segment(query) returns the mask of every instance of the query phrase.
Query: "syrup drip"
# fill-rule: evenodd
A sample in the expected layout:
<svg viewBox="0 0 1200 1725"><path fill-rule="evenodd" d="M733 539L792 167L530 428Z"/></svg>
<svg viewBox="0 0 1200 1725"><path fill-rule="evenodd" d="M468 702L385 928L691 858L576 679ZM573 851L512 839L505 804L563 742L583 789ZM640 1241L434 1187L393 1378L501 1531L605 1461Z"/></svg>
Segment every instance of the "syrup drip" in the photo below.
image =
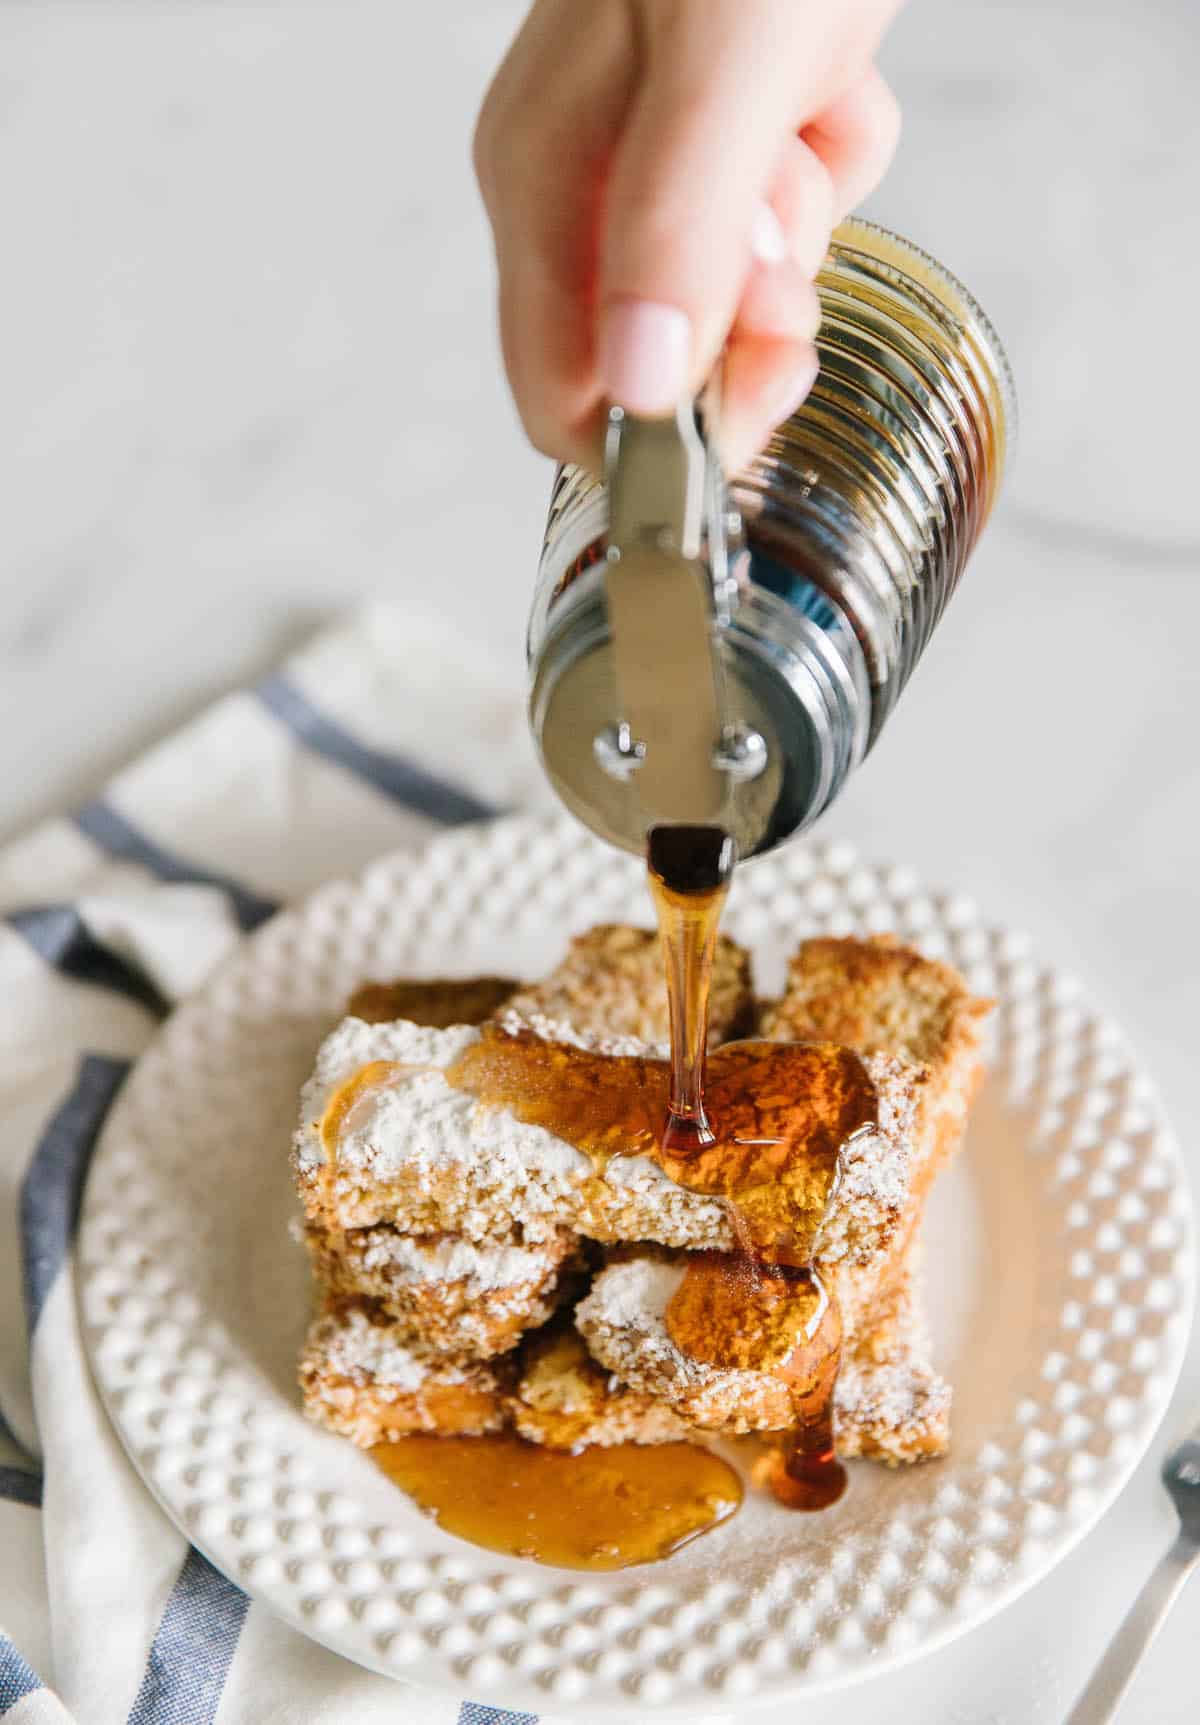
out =
<svg viewBox="0 0 1200 1725"><path fill-rule="evenodd" d="M412 1436L375 1446L370 1453L377 1464L447 1531L487 1548L566 1568L612 1570L659 1560L733 1515L741 1503L742 1487L735 1470L709 1450L683 1441L654 1446L625 1444L573 1454L549 1450L511 1434L479 1437Z"/></svg>
<svg viewBox="0 0 1200 1725"><path fill-rule="evenodd" d="M795 1509L817 1510L832 1504L843 1492L847 1477L834 1452L832 1410L842 1340L839 1312L815 1270L763 1265L749 1253L695 1253L666 1311L666 1329L677 1346L695 1358L723 1369L768 1371L785 1382L790 1393L793 1423L782 1448L773 1448L755 1474L782 1504Z"/></svg>
<svg viewBox="0 0 1200 1725"><path fill-rule="evenodd" d="M837 1139L819 1132L805 1147L816 1159L817 1182L825 1181L819 1216L811 1207L799 1239L778 1226L770 1240L759 1222L760 1192L733 1192L739 1249L733 1254L707 1254L691 1261L666 1314L668 1332L683 1351L722 1368L771 1370L789 1386L793 1424L784 1448L774 1451L762 1477L778 1501L795 1509L818 1510L838 1500L847 1480L834 1451L833 1402L841 1351L841 1319L811 1264L821 1218L836 1186L841 1146L861 1125L853 1098ZM716 935L735 860L733 842L720 828L659 826L648 834L648 866L665 959L672 1047L671 1095L661 1148L675 1162L698 1155L729 1133L723 1102L712 1099L716 1130L705 1115L704 1099L709 986ZM760 1068L743 1094L767 1103L772 1093L753 1082L772 1076Z"/></svg>
<svg viewBox="0 0 1200 1725"><path fill-rule="evenodd" d="M387 1083L396 1070L395 1063L387 1061L373 1061L362 1067L335 1091L326 1108L319 1127L322 1143L327 1156L334 1158L339 1137L348 1116L358 1101L371 1090Z"/></svg>

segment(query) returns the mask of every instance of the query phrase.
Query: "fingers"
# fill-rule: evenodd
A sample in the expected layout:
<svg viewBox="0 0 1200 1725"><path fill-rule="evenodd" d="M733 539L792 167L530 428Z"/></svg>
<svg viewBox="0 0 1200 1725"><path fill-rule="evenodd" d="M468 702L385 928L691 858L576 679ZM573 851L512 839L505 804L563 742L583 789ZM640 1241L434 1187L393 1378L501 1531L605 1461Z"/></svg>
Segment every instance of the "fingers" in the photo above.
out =
<svg viewBox="0 0 1200 1725"><path fill-rule="evenodd" d="M537 448L559 459L594 459L594 430L602 394L596 366L596 282L601 200L608 162L628 100L634 66L625 8L600 4L581 9L571 0L538 0L485 101L473 144L476 172L492 226L497 261L501 343L514 399L527 435ZM563 30L569 31L574 51L563 56Z"/></svg>
<svg viewBox="0 0 1200 1725"><path fill-rule="evenodd" d="M762 447L778 423L798 408L818 374L814 342L820 322L820 303L813 279L828 248L835 204L835 187L826 166L800 138L791 137L780 152L772 184L770 208L776 217L777 246L755 245L756 258L739 303L723 368L721 454L729 472L737 471Z"/></svg>
<svg viewBox="0 0 1200 1725"><path fill-rule="evenodd" d="M581 462L595 469L598 461L598 425L600 394L596 380L592 321L568 282L537 257L498 246L500 335L504 361L514 399L525 433L535 448L555 459Z"/></svg>
<svg viewBox="0 0 1200 1725"><path fill-rule="evenodd" d="M770 207L777 216L782 244L757 245L757 258L740 301L724 369L722 453L730 471L737 471L763 446L777 425L802 404L818 374L814 341L820 318L819 300L812 283L828 248L833 226L874 188L884 173L899 140L899 107L879 73L872 67L782 150L771 186Z"/></svg>
<svg viewBox="0 0 1200 1725"><path fill-rule="evenodd" d="M741 469L763 445L775 427L797 409L809 393L818 373L817 351L811 341L781 339L738 330L728 342L722 373L720 451L727 472L734 473Z"/></svg>
<svg viewBox="0 0 1200 1725"><path fill-rule="evenodd" d="M746 315L746 329L794 340L810 334L795 285L780 271L775 279L753 266L755 210L767 191L789 238L792 260L803 276L816 275L837 218L875 184L889 160L898 136L898 109L882 78L874 70L857 78L832 102L819 107L795 66L804 63L803 42L790 43L775 11L774 54L764 58L760 37L744 20L719 43L700 37L661 39L648 30L640 78L612 165L600 268L599 375L603 389L637 413L660 414L706 376L737 316ZM794 131L816 108L816 118Z"/></svg>
<svg viewBox="0 0 1200 1725"><path fill-rule="evenodd" d="M820 304L816 289L807 272L790 257L772 265L755 265L741 297L733 332L777 337L783 339L813 341L820 323Z"/></svg>
<svg viewBox="0 0 1200 1725"><path fill-rule="evenodd" d="M744 460L812 384L818 306L812 283L836 219L875 184L895 147L899 112L879 74L852 75L869 60L896 0L841 0L835 28L821 26L819 0L588 0L537 0L488 96L476 135L475 164L496 240L502 345L517 407L532 442L549 454L594 464L603 405L610 398L640 413L661 414L703 383L729 335L726 387L728 452ZM778 221L762 212L768 197Z"/></svg>
<svg viewBox="0 0 1200 1725"><path fill-rule="evenodd" d="M836 217L837 193L828 166L801 137L787 138L777 155L770 193L770 201L787 235L790 254L807 276L815 276L826 253Z"/></svg>
<svg viewBox="0 0 1200 1725"><path fill-rule="evenodd" d="M898 102L877 68L872 66L853 85L802 128L803 144L826 168L835 194L833 220L837 222L859 204L881 181L894 155L900 136L901 114Z"/></svg>
<svg viewBox="0 0 1200 1725"><path fill-rule="evenodd" d="M713 1L706 30L670 27L687 9L645 6L640 75L611 169L600 268L600 375L607 392L637 413L661 414L708 375L734 318L750 266L755 210L772 183L781 145L802 119L808 92L797 89L796 65L801 63L803 9L764 4L764 0ZM658 361L650 363L652 339L660 340Z"/></svg>

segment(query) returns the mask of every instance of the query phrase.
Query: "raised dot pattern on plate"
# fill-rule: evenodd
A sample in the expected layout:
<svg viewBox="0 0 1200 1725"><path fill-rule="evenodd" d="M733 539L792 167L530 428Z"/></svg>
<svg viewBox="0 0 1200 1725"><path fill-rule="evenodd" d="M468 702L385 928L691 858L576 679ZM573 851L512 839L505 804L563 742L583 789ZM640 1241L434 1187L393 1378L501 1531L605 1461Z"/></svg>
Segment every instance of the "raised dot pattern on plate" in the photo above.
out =
<svg viewBox="0 0 1200 1725"><path fill-rule="evenodd" d="M206 1159L214 1178L236 1179L237 1141L277 1142L283 1159L298 1084L322 1027L362 977L463 968L485 918L514 951L552 926L564 937L597 921L649 916L637 863L587 839L569 821L517 818L447 834L422 856L384 859L355 884L336 883L262 929L168 1024L126 1085L92 1165L80 1240L79 1293L95 1375L127 1449L170 1515L233 1578L316 1639L377 1670L524 1708L628 1717L631 1705L688 1714L751 1696L777 1699L871 1674L983 1616L1045 1571L1114 1495L1159 1417L1179 1367L1191 1304L1191 1219L1175 1146L1115 1029L1092 1012L1077 985L1037 966L1024 936L988 928L971 900L930 890L908 869L865 864L845 844L796 846L740 872L730 900L729 932L776 954L807 933L889 931L961 966L972 988L998 1000L988 1046L992 1085L1033 1123L1025 1149L1034 1174L1063 1210L1062 1258L1048 1284L1056 1303L1010 1409L983 1441L911 1476L911 1488L837 1540L775 1535L727 1564L711 1535L712 1568L684 1555L659 1569L579 1580L454 1543L414 1512L359 1456L310 1426L260 1369L233 1324L207 1308L193 1267L204 1244L178 1188L187 1160ZM246 1061L253 1057L257 1116L247 1121Z"/></svg>

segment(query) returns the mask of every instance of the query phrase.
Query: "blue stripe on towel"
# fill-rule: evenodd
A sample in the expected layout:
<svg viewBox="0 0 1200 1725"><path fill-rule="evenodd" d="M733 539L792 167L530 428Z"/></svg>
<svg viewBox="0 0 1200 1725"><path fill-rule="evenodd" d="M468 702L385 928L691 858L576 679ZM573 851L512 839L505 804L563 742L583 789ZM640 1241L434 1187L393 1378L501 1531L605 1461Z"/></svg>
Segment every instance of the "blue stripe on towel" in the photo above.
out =
<svg viewBox="0 0 1200 1725"><path fill-rule="evenodd" d="M19 1503L40 1508L43 1492L43 1480L41 1474L10 1465L0 1465L0 1500Z"/></svg>
<svg viewBox="0 0 1200 1725"><path fill-rule="evenodd" d="M247 1596L196 1550L191 1547L169 1597L151 1647L141 1684L129 1716L128 1725L211 1725L218 1706L249 1602Z"/></svg>
<svg viewBox="0 0 1200 1725"><path fill-rule="evenodd" d="M32 1337L40 1312L66 1257L75 1231L86 1171L102 1126L131 1062L86 1054L79 1064L74 1085L45 1128L22 1181L20 1193L20 1229L28 1330Z"/></svg>
<svg viewBox="0 0 1200 1725"><path fill-rule="evenodd" d="M40 1680L9 1638L0 1631L0 1716L20 1700L43 1686Z"/></svg>
<svg viewBox="0 0 1200 1725"><path fill-rule="evenodd" d="M150 978L133 964L98 941L75 909L68 905L55 905L8 913L4 918L7 925L20 935L49 963L64 975L78 981L118 992L160 1016L169 1010L170 1004Z"/></svg>
<svg viewBox="0 0 1200 1725"><path fill-rule="evenodd" d="M12 1430L0 1408L0 1442L17 1451L23 1461L17 1465L7 1463L0 1465L0 1500L13 1501L40 1507L43 1493L43 1476L39 1465L26 1451Z"/></svg>
<svg viewBox="0 0 1200 1725"><path fill-rule="evenodd" d="M139 864L159 879L171 883L205 885L217 888L227 895L239 926L246 931L257 928L278 910L278 903L242 885L230 877L174 855L141 832L109 803L97 800L76 811L72 818L77 827L97 845L111 855Z"/></svg>
<svg viewBox="0 0 1200 1725"><path fill-rule="evenodd" d="M310 750L361 778L392 799L443 824L460 824L492 817L499 811L470 793L448 783L401 756L365 745L317 707L293 684L281 676L271 676L258 685L256 693L267 709Z"/></svg>
<svg viewBox="0 0 1200 1725"><path fill-rule="evenodd" d="M487 1705L470 1702L465 1702L460 1709L457 1725L538 1725L538 1716L526 1713L518 1713Z"/></svg>

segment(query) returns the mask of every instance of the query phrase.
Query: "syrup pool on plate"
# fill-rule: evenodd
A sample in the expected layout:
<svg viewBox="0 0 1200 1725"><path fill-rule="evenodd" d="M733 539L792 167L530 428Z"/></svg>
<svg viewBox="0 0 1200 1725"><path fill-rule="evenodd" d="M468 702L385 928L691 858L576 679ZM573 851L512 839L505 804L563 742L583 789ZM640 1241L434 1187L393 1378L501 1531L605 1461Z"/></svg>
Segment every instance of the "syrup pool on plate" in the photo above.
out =
<svg viewBox="0 0 1200 1725"><path fill-rule="evenodd" d="M624 1444L569 1453L549 1450L510 1433L478 1437L411 1436L375 1446L371 1454L380 1467L448 1532L487 1548L557 1566L577 1569L614 1570L659 1560L734 1515L742 1499L742 1485L735 1470L706 1448L684 1442L645 1446Z"/></svg>

